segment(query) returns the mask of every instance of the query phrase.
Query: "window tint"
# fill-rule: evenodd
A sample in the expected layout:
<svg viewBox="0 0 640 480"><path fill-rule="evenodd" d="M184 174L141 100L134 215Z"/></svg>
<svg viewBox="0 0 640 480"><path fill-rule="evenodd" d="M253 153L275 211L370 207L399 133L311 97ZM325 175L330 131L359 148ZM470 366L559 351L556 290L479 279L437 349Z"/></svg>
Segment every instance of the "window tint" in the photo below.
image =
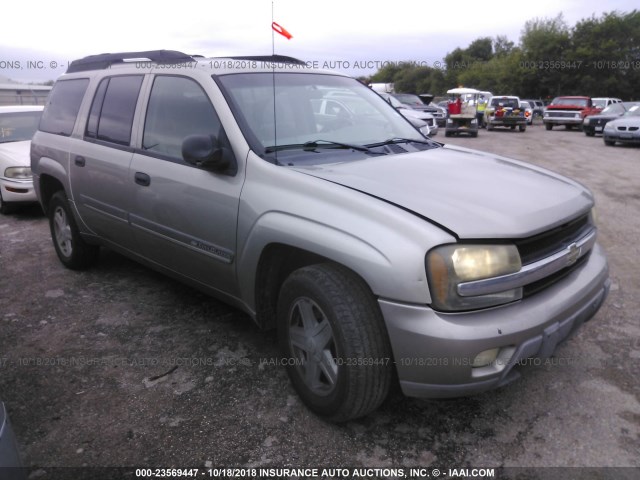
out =
<svg viewBox="0 0 640 480"><path fill-rule="evenodd" d="M107 77L100 82L93 101L90 112L85 135L92 138L97 138L98 124L99 117L102 107L107 86L110 80Z"/></svg>
<svg viewBox="0 0 640 480"><path fill-rule="evenodd" d="M83 97L89 83L89 79L75 79L71 80L63 80L56 83L53 88L50 95L42 116L39 128L45 132L68 136L72 133L75 122Z"/></svg>
<svg viewBox="0 0 640 480"><path fill-rule="evenodd" d="M102 81L107 82L104 93L104 99L99 99L102 85L99 86L90 114L90 118L87 127L87 135L91 134L90 129L95 127L92 116L94 120L99 109L100 113L97 122L97 139L124 145L129 145L131 137L132 124L139 92L143 78L142 74L135 76L120 76L108 78Z"/></svg>
<svg viewBox="0 0 640 480"><path fill-rule="evenodd" d="M196 134L213 135L220 135L220 122L211 103L199 84L189 78L174 76L157 76L154 81L149 101L145 123L143 142L143 149L147 151L162 154L177 159L182 159L182 143L185 137Z"/></svg>

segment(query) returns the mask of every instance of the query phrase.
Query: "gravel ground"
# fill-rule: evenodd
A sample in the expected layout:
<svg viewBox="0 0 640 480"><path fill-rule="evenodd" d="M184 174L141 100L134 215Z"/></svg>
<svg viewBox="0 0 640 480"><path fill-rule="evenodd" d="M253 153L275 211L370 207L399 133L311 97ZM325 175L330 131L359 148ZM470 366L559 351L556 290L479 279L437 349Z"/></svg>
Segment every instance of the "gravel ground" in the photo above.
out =
<svg viewBox="0 0 640 480"><path fill-rule="evenodd" d="M478 138L446 138L441 131L438 140L529 161L573 177L594 190L598 204L600 240L608 253L613 283L610 297L595 318L559 349L553 361L524 367L522 379L500 390L457 400L431 401L392 396L377 412L363 419L338 426L321 422L300 403L277 359L275 334L261 332L245 314L105 250L97 267L82 273L65 270L55 257L46 218L34 207L0 219L0 398L6 402L25 465L31 468L31 477L49 478L51 467L112 466L179 467L421 467L458 468L487 467L640 467L640 242L640 148L605 146L601 137L590 138L577 131L547 130L536 124L523 133L508 130L482 131Z"/></svg>

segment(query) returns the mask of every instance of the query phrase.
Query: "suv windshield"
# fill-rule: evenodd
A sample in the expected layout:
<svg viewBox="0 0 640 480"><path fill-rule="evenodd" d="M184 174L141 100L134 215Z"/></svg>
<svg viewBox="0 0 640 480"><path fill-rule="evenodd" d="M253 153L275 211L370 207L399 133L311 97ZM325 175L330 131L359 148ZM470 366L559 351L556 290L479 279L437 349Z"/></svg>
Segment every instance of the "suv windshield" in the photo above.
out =
<svg viewBox="0 0 640 480"><path fill-rule="evenodd" d="M309 149L310 144L323 148L335 147L340 144L363 147L378 144L399 138L420 142L429 142L376 93L353 78L332 75L301 73L243 73L225 75L217 77L231 104L237 119L252 147L259 154L269 153L287 146Z"/></svg>
<svg viewBox="0 0 640 480"><path fill-rule="evenodd" d="M42 112L40 111L35 111L31 112L22 112L0 113L0 143L4 143L31 140L34 134L37 129Z"/></svg>

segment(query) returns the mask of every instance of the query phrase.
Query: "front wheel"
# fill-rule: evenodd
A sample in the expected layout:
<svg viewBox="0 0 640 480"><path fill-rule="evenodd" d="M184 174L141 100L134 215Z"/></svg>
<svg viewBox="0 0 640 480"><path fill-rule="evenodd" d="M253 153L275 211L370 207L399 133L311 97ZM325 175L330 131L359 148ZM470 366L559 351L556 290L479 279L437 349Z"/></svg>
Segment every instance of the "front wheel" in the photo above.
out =
<svg viewBox="0 0 640 480"><path fill-rule="evenodd" d="M548 123L546 123L545 126L546 130L552 130L553 126L552 124Z"/></svg>
<svg viewBox="0 0 640 480"><path fill-rule="evenodd" d="M58 191L52 197L49 203L48 214L51 234L56 252L61 262L68 268L78 270L85 269L92 265L97 259L99 252L99 247L86 243L81 236L65 195L64 191Z"/></svg>
<svg viewBox="0 0 640 480"><path fill-rule="evenodd" d="M526 125L519 125L519 131L521 132L525 132L526 130Z"/></svg>
<svg viewBox="0 0 640 480"><path fill-rule="evenodd" d="M320 416L330 421L342 422L364 416L377 408L386 398L391 384L393 363L391 357L391 349L383 319L375 298L363 280L346 268L332 264L317 264L298 269L287 278L280 289L278 304L278 333L280 345L287 364L287 371L294 387L306 406Z"/></svg>
<svg viewBox="0 0 640 480"><path fill-rule="evenodd" d="M613 146L615 145L615 141L605 140L604 139L604 144L607 146Z"/></svg>

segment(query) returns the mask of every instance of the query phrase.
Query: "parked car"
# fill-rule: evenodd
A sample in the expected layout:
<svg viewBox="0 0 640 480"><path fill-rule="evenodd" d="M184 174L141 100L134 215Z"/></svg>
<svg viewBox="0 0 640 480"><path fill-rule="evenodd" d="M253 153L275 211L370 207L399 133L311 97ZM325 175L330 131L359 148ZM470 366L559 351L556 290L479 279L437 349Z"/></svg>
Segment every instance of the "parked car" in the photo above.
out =
<svg viewBox="0 0 640 480"><path fill-rule="evenodd" d="M393 96L405 105L415 110L424 111L430 113L436 120L438 127L445 127L446 121L446 110L437 105L432 105L431 102L433 95L427 94L418 95L405 93L392 93L391 95Z"/></svg>
<svg viewBox="0 0 640 480"><path fill-rule="evenodd" d="M416 119L427 124L428 126L429 133L422 132L426 135L436 136L438 132L438 126L435 117L430 113L426 111L416 110L402 103L392 95L385 93L380 93L381 96L392 106L416 126L420 129L413 120Z"/></svg>
<svg viewBox="0 0 640 480"><path fill-rule="evenodd" d="M524 111L524 117L525 115L527 125L532 125L533 123L533 113L534 109L532 105L529 101L521 100L520 103L520 109Z"/></svg>
<svg viewBox="0 0 640 480"><path fill-rule="evenodd" d="M542 100L524 99L523 100L523 101L529 102L533 109L533 117L542 117L544 113L545 105L543 101Z"/></svg>
<svg viewBox="0 0 640 480"><path fill-rule="evenodd" d="M632 111L640 107L640 102L623 102L621 103L613 103L608 106L598 114L585 117L583 124L583 130L586 136L593 136L598 133L603 133L604 126L610 121L618 118L625 114L628 111Z"/></svg>
<svg viewBox="0 0 640 480"><path fill-rule="evenodd" d="M612 146L617 142L625 144L640 144L640 108L636 107L632 107L621 117L605 124L603 131L603 137L605 145Z"/></svg>
<svg viewBox="0 0 640 480"><path fill-rule="evenodd" d="M484 123L486 126L487 130L493 130L496 126L507 127L513 130L517 127L521 133L526 131L527 121L524 110L521 106L520 98L516 96L502 96L494 96L490 99L485 111Z"/></svg>
<svg viewBox="0 0 640 480"><path fill-rule="evenodd" d="M18 205L38 202L33 187L29 155L31 139L37 127L44 106L5 106L0 108L0 213L5 214L11 213Z"/></svg>
<svg viewBox="0 0 640 480"><path fill-rule="evenodd" d="M73 61L55 84L32 142L31 159L36 191L49 220L53 246L62 265L72 269L88 268L98 260L99 247L106 246L244 310L261 328L276 328L289 378L305 405L324 419L341 422L365 415L381 405L395 381L406 395L421 397L458 397L503 386L517 378L520 360L552 356L558 344L599 311L610 286L606 257L596 241L593 195L580 183L520 161L438 143L424 137L372 89L343 74L297 67L306 62L281 56L239 61L200 58L169 50L96 55ZM313 101L355 95L372 108L356 122L338 123L314 112Z"/></svg>
<svg viewBox="0 0 640 480"><path fill-rule="evenodd" d="M620 98L606 97L594 97L593 99L592 97L593 106L597 108L603 109L611 105L615 104L622 103L622 100Z"/></svg>

